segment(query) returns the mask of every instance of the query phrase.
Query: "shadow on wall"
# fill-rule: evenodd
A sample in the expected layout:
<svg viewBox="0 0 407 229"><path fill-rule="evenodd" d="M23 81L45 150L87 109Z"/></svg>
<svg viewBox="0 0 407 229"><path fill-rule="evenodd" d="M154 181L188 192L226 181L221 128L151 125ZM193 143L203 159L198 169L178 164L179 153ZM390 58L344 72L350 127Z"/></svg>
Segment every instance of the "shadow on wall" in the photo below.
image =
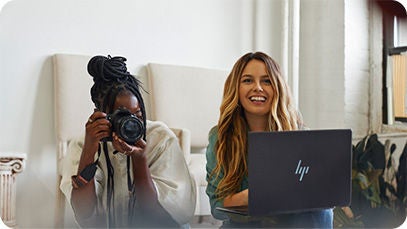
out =
<svg viewBox="0 0 407 229"><path fill-rule="evenodd" d="M55 198L56 172L56 153L54 123L54 117L53 113L47 113L43 111L52 110L50 107L54 107L53 91L49 89L53 87L52 60L50 56L44 60L39 77L31 77L35 79L38 78L38 82L32 82L32 86L36 86L36 97L34 101L32 126L26 130L31 130L29 146L27 154L26 169L17 178L17 200L16 215L18 227L36 227L40 228L49 227L53 227Z"/></svg>

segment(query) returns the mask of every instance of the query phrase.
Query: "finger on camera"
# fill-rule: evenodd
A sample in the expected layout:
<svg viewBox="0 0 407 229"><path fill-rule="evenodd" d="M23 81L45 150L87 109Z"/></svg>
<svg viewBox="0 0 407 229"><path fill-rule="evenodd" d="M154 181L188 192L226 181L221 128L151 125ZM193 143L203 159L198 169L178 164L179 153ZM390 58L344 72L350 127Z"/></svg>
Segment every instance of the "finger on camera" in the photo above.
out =
<svg viewBox="0 0 407 229"><path fill-rule="evenodd" d="M114 131L112 134L112 136L115 141L121 142L122 141L117 135Z"/></svg>
<svg viewBox="0 0 407 229"><path fill-rule="evenodd" d="M102 131L109 132L110 134L111 129L109 124L103 123L102 124L98 124L93 127L94 130L100 132L98 131Z"/></svg>
<svg viewBox="0 0 407 229"><path fill-rule="evenodd" d="M107 123L99 123L95 122L91 123L88 122L86 125L86 131L88 132L92 132L96 133L101 131L110 132L110 125Z"/></svg>
<svg viewBox="0 0 407 229"><path fill-rule="evenodd" d="M112 143L115 149L121 151L122 149L120 148L122 148L120 143L113 137Z"/></svg>
<svg viewBox="0 0 407 229"><path fill-rule="evenodd" d="M96 135L95 135L97 139L99 139L100 142L101 140L110 136L109 133L103 132L98 132L100 133L96 133Z"/></svg>
<svg viewBox="0 0 407 229"><path fill-rule="evenodd" d="M135 144L135 146L142 148L145 148L146 146L146 141L145 143L144 139L140 138Z"/></svg>
<svg viewBox="0 0 407 229"><path fill-rule="evenodd" d="M89 133L89 136L93 136L92 137L97 139L100 140L104 138L109 136L110 135L106 132L104 131L93 131Z"/></svg>
<svg viewBox="0 0 407 229"><path fill-rule="evenodd" d="M107 125L110 129L111 123L109 122L110 121L104 118L101 118L94 120L93 124L94 123L95 123L99 125Z"/></svg>
<svg viewBox="0 0 407 229"><path fill-rule="evenodd" d="M110 129L106 128L108 129L103 129L95 130L94 133L100 135L107 135L108 138L111 134L110 131Z"/></svg>
<svg viewBox="0 0 407 229"><path fill-rule="evenodd" d="M95 121L101 119L105 119L107 115L106 113L99 111L95 111L90 117L91 120Z"/></svg>
<svg viewBox="0 0 407 229"><path fill-rule="evenodd" d="M117 141L113 140L112 143L114 147L117 151L122 152L129 151L125 149L128 147L125 147L120 143Z"/></svg>
<svg viewBox="0 0 407 229"><path fill-rule="evenodd" d="M114 132L112 134L113 140L117 142L119 144L123 146L124 144L124 146L128 144L122 139Z"/></svg>

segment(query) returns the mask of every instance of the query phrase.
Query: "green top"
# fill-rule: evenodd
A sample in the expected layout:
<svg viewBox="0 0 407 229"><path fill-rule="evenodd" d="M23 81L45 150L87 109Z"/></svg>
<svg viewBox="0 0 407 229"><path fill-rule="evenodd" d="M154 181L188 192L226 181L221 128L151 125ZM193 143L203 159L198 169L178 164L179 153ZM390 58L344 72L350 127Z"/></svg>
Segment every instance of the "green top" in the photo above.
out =
<svg viewBox="0 0 407 229"><path fill-rule="evenodd" d="M217 132L217 126L210 130L209 135L209 144L206 151L206 157L207 161L206 168L207 174L206 179L208 183L206 190L206 192L209 198L211 207L211 212L214 217L221 220L227 219L228 217L226 214L220 211L216 210L216 207L223 207L223 199L219 200L217 198L215 191L218 185L221 178L223 178L223 174L222 172L218 178L214 176L210 177L210 175L215 168L217 163L215 152L215 145L218 137ZM242 191L248 188L248 177L244 176L238 192Z"/></svg>

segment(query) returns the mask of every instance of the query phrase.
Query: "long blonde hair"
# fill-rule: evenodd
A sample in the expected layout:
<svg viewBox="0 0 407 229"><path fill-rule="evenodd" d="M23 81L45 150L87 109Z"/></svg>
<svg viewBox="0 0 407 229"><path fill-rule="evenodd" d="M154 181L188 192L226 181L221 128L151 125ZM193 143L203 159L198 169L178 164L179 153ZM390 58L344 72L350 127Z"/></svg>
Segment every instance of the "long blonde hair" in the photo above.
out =
<svg viewBox="0 0 407 229"><path fill-rule="evenodd" d="M297 130L302 123L301 117L293 105L290 90L285 80L281 74L279 65L269 56L262 52L248 53L242 56L235 64L224 85L223 99L220 108L220 114L217 133L218 137L215 146L215 150L216 158L218 163L213 171L212 175L221 178L215 192L219 199L223 199L228 196L237 192L239 189L244 176L248 175L247 152L247 139L248 127L243 108L240 104L239 99L239 94L240 78L247 63L254 59L259 60L265 63L267 73L270 78L272 87L274 91L272 98L272 104L268 121L268 125L269 131L274 131Z"/></svg>

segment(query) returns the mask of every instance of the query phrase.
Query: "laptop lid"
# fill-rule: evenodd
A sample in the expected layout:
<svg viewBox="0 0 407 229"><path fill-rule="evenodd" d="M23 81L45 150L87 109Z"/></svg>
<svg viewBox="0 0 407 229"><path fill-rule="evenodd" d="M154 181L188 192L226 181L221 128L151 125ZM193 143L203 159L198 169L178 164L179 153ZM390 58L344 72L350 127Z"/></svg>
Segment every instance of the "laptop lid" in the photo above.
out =
<svg viewBox="0 0 407 229"><path fill-rule="evenodd" d="M248 136L249 205L248 214L253 216L293 212L307 211L317 209L332 208L336 206L349 206L351 197L351 160L352 156L351 129L337 129L335 130L311 130L268 132L250 132Z"/></svg>

